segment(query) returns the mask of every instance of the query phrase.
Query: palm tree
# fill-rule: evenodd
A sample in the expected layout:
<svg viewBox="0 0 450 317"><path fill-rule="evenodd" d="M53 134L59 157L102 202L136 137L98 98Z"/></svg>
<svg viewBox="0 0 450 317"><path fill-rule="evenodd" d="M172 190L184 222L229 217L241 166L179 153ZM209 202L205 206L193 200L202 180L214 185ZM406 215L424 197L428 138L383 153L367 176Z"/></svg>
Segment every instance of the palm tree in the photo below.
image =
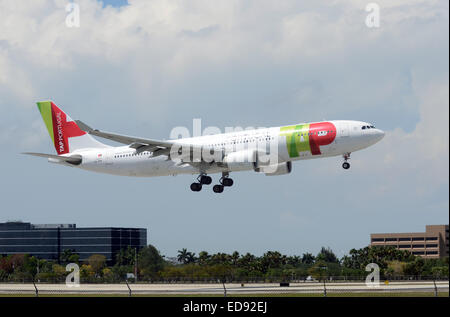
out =
<svg viewBox="0 0 450 317"><path fill-rule="evenodd" d="M232 264L235 266L237 266L240 256L239 252L238 251L234 251L232 255L231 256Z"/></svg>
<svg viewBox="0 0 450 317"><path fill-rule="evenodd" d="M187 252L186 257L185 264L195 263L197 259L195 255L195 253L189 252Z"/></svg>
<svg viewBox="0 0 450 317"><path fill-rule="evenodd" d="M319 253L316 258L317 260L326 262L327 263L338 263L339 261L337 257L331 249L329 248L322 247L320 252Z"/></svg>
<svg viewBox="0 0 450 317"><path fill-rule="evenodd" d="M301 260L303 264L307 264L309 265L314 263L315 261L315 257L310 253L304 253L302 257L302 260Z"/></svg>
<svg viewBox="0 0 450 317"><path fill-rule="evenodd" d="M278 251L268 251L263 255L261 259L261 263L263 267L264 272L271 268L279 268L286 263L286 257L285 255L281 255Z"/></svg>
<svg viewBox="0 0 450 317"><path fill-rule="evenodd" d="M199 254L198 261L200 265L204 265L208 264L209 258L210 260L210 255L205 251L201 251Z"/></svg>
<svg viewBox="0 0 450 317"><path fill-rule="evenodd" d="M181 249L183 250L178 250L178 254L177 258L178 262L185 264L188 258L188 253L189 253L186 248Z"/></svg>
<svg viewBox="0 0 450 317"><path fill-rule="evenodd" d="M219 264L226 265L230 264L231 260L231 256L225 253L218 253L213 255L212 254L211 261L214 264Z"/></svg>
<svg viewBox="0 0 450 317"><path fill-rule="evenodd" d="M248 270L251 270L253 265L256 261L256 257L253 255L249 253L244 254L239 260L239 263L238 263L241 268L244 268Z"/></svg>
<svg viewBox="0 0 450 317"><path fill-rule="evenodd" d="M299 265L301 262L301 258L298 256L294 256L296 255L287 257L287 261L286 259L287 264L291 265L295 267Z"/></svg>

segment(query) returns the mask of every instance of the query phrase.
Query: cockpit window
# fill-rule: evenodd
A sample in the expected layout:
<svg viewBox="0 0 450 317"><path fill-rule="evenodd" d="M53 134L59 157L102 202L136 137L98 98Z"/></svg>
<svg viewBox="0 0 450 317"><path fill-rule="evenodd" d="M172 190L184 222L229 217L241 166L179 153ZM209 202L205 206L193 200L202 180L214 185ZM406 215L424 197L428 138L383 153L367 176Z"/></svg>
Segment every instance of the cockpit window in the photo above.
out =
<svg viewBox="0 0 450 317"><path fill-rule="evenodd" d="M363 131L365 128L366 130L366 126L362 126Z"/></svg>

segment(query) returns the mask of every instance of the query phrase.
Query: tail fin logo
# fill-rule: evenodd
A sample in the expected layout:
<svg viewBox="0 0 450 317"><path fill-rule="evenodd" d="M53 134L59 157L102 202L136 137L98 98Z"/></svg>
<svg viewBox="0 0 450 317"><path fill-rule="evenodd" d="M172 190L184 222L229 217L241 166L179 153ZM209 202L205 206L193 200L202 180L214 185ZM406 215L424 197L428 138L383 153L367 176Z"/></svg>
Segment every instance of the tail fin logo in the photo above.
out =
<svg viewBox="0 0 450 317"><path fill-rule="evenodd" d="M65 153L65 143L63 130L62 125L61 112L58 112L56 115L56 126L57 130L58 142L59 149L58 153Z"/></svg>
<svg viewBox="0 0 450 317"><path fill-rule="evenodd" d="M51 101L45 101L43 102L38 102L38 107L40 111L45 123L50 136L51 137L58 155L65 154L70 152L69 145L69 138L81 136L86 134L86 132L82 131L70 117L60 109Z"/></svg>

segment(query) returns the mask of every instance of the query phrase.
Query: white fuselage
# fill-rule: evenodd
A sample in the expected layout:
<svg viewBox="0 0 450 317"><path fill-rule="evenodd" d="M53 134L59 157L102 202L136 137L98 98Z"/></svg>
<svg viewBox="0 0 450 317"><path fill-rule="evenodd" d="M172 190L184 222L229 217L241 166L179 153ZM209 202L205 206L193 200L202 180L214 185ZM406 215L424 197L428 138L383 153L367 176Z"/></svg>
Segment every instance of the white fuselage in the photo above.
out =
<svg viewBox="0 0 450 317"><path fill-rule="evenodd" d="M226 148L231 149L231 152L245 151L258 143L267 142L268 151L276 151L278 163L284 163L299 160L343 155L363 149L376 143L384 136L384 132L375 128L368 123L357 121L346 121L340 120L321 123L304 124L303 130L294 130L302 125L250 130L174 140L177 144L186 144L204 146L220 150ZM209 174L242 170L253 170L255 165L249 164L234 165L232 169L228 164L203 164L200 171L199 165L190 164L171 159L166 155L152 156L151 152L138 153L135 149L128 146L121 146L117 147L111 147L76 150L70 154L78 154L82 156L82 163L76 167L87 170L115 175L145 177L161 176L183 174L198 174L202 172ZM331 143L319 146L320 153L314 152L312 142L305 138L313 138L319 139L327 134L334 133L333 139ZM323 128L321 124L328 124L336 130ZM315 124L319 128L315 130L312 128ZM302 150L305 145L308 150Z"/></svg>

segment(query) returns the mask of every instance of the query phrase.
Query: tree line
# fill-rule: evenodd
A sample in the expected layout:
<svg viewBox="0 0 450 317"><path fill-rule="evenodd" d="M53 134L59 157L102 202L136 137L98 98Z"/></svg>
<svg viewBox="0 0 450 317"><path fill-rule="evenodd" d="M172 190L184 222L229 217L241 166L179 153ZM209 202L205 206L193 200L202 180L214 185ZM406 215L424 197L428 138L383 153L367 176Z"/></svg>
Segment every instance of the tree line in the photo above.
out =
<svg viewBox="0 0 450 317"><path fill-rule="evenodd" d="M49 261L25 254L18 254L0 257L0 281L18 281L63 282L69 272L66 272L65 265L69 263L77 263L80 267L80 278L82 283L104 282L109 283L125 281L128 273L137 272L137 281L154 282L194 282L198 281L243 282L261 281L270 282L335 279L364 280L368 273L365 269L368 263L375 263L379 265L381 277L386 279L407 278L421 279L426 278L448 278L449 265L448 258L438 259L425 259L414 255L407 251L400 250L387 246L375 246L352 250L342 258L338 258L330 248L322 247L318 254L304 253L300 255L286 256L277 251L268 251L261 256L256 256L250 253L241 254L236 251L230 254L220 252L213 254L203 251L197 255L185 249L179 249L175 263L166 258L153 246L149 245L135 253L135 249L130 247L119 251L114 265L108 266L105 256L94 254L85 261L80 261L79 255L69 250L63 250L59 261Z"/></svg>

